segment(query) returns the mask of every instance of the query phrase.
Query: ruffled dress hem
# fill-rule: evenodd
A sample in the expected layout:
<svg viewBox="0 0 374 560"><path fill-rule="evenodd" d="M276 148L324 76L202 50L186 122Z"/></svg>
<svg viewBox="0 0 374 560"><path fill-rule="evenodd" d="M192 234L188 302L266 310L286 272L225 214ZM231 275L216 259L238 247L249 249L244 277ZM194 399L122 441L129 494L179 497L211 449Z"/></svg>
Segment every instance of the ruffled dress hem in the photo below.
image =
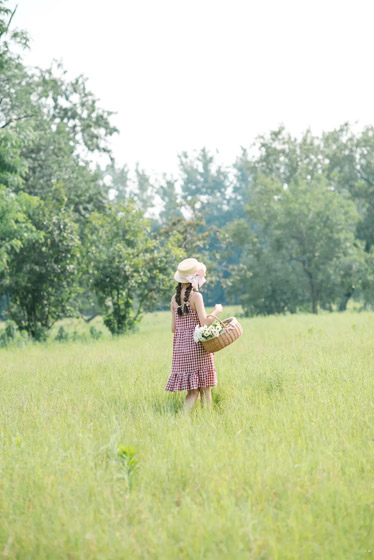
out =
<svg viewBox="0 0 374 560"><path fill-rule="evenodd" d="M170 376L164 391L174 392L178 391L191 390L200 388L215 387L217 384L217 379L216 372L207 370L206 371L191 373L172 373Z"/></svg>

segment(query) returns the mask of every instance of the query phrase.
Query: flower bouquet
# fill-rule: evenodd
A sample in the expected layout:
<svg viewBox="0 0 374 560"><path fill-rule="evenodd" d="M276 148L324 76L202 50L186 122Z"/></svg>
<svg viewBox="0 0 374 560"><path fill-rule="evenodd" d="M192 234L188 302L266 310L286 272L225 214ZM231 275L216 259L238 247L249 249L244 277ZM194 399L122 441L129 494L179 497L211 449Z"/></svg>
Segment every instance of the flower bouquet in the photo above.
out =
<svg viewBox="0 0 374 560"><path fill-rule="evenodd" d="M201 326L196 325L194 333L194 340L196 343L201 342L212 339L217 337L224 331L224 327L216 321L208 327L207 325Z"/></svg>

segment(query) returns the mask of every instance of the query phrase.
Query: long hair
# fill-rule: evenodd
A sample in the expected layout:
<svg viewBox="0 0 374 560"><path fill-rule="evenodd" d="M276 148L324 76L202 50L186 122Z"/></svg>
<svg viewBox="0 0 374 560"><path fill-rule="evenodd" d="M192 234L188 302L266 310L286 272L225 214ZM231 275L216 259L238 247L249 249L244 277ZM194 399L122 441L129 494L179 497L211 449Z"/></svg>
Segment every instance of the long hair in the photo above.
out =
<svg viewBox="0 0 374 560"><path fill-rule="evenodd" d="M178 283L176 287L176 294L175 296L178 307L177 310L178 315L181 316L184 314L188 314L189 313L189 309L187 303L189 299L192 288L192 284L189 284L185 291L183 305L182 307L181 297L182 283Z"/></svg>

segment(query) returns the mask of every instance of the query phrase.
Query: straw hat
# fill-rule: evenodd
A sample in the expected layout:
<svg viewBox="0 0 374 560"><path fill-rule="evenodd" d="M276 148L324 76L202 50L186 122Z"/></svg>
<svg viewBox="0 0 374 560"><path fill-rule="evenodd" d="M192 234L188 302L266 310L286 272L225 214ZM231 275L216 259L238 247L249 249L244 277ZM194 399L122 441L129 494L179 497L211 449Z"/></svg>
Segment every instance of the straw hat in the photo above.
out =
<svg viewBox="0 0 374 560"><path fill-rule="evenodd" d="M201 287L205 280L206 266L194 258L187 258L179 263L174 278L178 283L192 283L193 287L197 288Z"/></svg>

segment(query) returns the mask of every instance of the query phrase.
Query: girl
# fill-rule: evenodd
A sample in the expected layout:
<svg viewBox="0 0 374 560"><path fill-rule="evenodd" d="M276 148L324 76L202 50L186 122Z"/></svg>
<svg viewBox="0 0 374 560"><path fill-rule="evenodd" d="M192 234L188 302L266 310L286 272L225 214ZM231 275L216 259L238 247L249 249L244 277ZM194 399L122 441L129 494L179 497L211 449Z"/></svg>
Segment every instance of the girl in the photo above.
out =
<svg viewBox="0 0 374 560"><path fill-rule="evenodd" d="M171 329L174 334L173 349L172 372L167 383L165 390L170 391L178 391L187 390L187 393L183 410L191 410L200 392L202 404L211 405L211 388L217 385L216 371L214 364L214 355L206 352L201 342L195 344L193 336L196 325L211 325L218 314L222 312L222 305L217 304L212 315L207 316L202 296L198 291L205 281L206 266L193 258L187 258L180 263L174 277L177 282L176 292L171 299L172 322Z"/></svg>

